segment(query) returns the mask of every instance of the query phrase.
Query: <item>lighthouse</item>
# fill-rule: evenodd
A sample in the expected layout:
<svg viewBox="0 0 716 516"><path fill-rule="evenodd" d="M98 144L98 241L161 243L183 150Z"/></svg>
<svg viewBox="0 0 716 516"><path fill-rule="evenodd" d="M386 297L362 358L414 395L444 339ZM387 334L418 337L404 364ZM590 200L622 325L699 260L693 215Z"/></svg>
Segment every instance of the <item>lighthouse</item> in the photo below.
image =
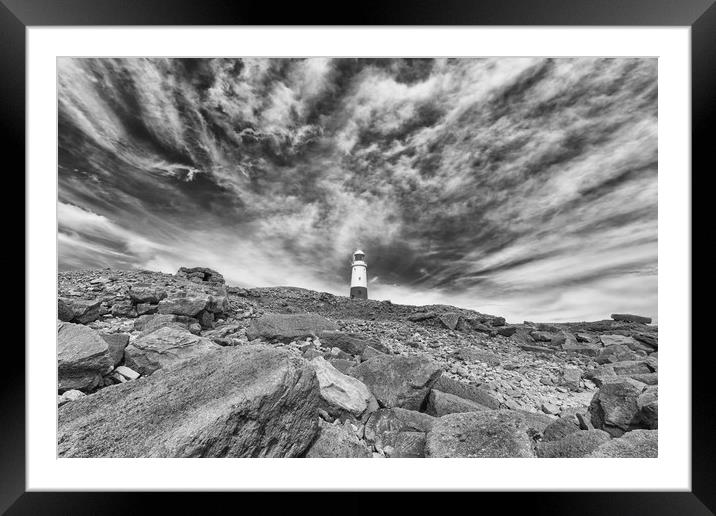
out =
<svg viewBox="0 0 716 516"><path fill-rule="evenodd" d="M361 250L356 250L353 254L353 258L351 263L352 271L351 277L350 296L351 299L367 299L367 265L364 259L365 255Z"/></svg>

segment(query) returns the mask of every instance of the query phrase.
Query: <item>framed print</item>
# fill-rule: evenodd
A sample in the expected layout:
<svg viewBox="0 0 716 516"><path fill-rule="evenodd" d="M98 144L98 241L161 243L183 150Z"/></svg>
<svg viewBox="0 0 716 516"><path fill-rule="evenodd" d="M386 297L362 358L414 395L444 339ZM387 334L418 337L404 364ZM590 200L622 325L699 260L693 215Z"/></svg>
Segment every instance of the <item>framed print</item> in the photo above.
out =
<svg viewBox="0 0 716 516"><path fill-rule="evenodd" d="M424 491L517 492L540 512L638 512L710 514L714 507L708 346L692 341L692 171L713 164L705 129L712 124L715 8L710 1L668 2L420 3L408 13L393 1L346 16L320 5L277 9L253 3L149 1L142 5L79 1L64 3L2 0L3 106L9 151L26 174L26 334L22 377L10 377L3 395L8 418L2 442L2 508L10 514L61 511L95 513L113 500L120 505L138 491Z"/></svg>

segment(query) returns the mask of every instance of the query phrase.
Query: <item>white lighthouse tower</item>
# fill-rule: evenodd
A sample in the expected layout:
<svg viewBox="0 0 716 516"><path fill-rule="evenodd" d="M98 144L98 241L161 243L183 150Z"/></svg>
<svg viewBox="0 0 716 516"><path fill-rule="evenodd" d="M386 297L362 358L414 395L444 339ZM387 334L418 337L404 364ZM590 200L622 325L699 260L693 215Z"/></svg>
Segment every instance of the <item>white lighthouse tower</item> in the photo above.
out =
<svg viewBox="0 0 716 516"><path fill-rule="evenodd" d="M353 299L367 299L367 265L364 259L365 255L361 250L356 250L353 254L353 258L351 263L352 269L351 279L350 298Z"/></svg>

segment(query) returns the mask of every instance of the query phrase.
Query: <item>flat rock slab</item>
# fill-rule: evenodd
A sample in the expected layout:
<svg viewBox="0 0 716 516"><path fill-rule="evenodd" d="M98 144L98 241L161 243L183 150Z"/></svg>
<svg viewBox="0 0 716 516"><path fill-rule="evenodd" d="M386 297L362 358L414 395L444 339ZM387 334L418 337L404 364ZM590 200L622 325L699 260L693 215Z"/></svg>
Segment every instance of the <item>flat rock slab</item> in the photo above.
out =
<svg viewBox="0 0 716 516"><path fill-rule="evenodd" d="M197 336L185 330L169 327L163 327L137 339L124 350L125 364L143 375L149 375L159 369L169 367L185 360L204 355L222 348L209 339Z"/></svg>
<svg viewBox="0 0 716 516"><path fill-rule="evenodd" d="M625 434L621 437L604 443L595 449L589 456L593 458L654 458L658 457L658 430L633 430Z"/></svg>
<svg viewBox="0 0 716 516"><path fill-rule="evenodd" d="M62 322L57 327L58 346L57 350L58 370L58 390L63 391L74 389L92 389L98 385L103 375L112 370L114 364L110 354L107 342L94 330L81 324Z"/></svg>
<svg viewBox="0 0 716 516"><path fill-rule="evenodd" d="M602 384L590 403L589 412L591 417L591 421L595 428L602 429L617 437L630 429L639 428L641 421L639 397L647 389L646 385L630 378L621 376L603 378Z"/></svg>
<svg viewBox="0 0 716 516"><path fill-rule="evenodd" d="M448 414L466 412L481 411L490 409L473 401L464 399L449 393L445 393L435 389L432 389L429 395L426 413L433 416L440 417Z"/></svg>
<svg viewBox="0 0 716 516"><path fill-rule="evenodd" d="M349 371L351 375L366 384L382 407L400 407L412 410L420 410L431 388L442 372L440 366L427 358L411 356L397 356L381 355L370 359L353 368Z"/></svg>
<svg viewBox="0 0 716 516"><path fill-rule="evenodd" d="M266 346L223 348L214 353L185 362L182 366L158 372L154 375L111 387L62 406L59 410L58 457L291 457L301 455L313 441L318 431L319 386L313 369L299 359L292 358L288 352Z"/></svg>
<svg viewBox="0 0 716 516"><path fill-rule="evenodd" d="M369 409L377 409L377 403L370 391L362 382L355 378L342 373L322 357L317 357L310 361L316 372L320 387L321 396L325 405L325 409L330 413L336 415L343 413L348 413L356 417L360 417Z"/></svg>
<svg viewBox="0 0 716 516"><path fill-rule="evenodd" d="M461 457L465 458L492 457L500 458L511 457L534 457L533 444L529 431L529 426L520 412L506 410L489 410L487 411L450 414L439 418L427 435L425 449L426 457Z"/></svg>
<svg viewBox="0 0 716 516"><path fill-rule="evenodd" d="M266 340L275 340L287 342L312 336L318 336L324 331L334 331L338 330L337 326L331 321L319 315L305 313L307 314L267 314L253 320L246 331L247 338L251 340L262 338Z"/></svg>
<svg viewBox="0 0 716 516"><path fill-rule="evenodd" d="M161 300L158 305L158 312L161 314L167 314L182 315L190 317L196 317L199 313L208 308L212 296L206 295L204 296L181 297L173 298L169 298Z"/></svg>
<svg viewBox="0 0 716 516"><path fill-rule="evenodd" d="M500 402L489 393L486 389L456 380L445 375L441 375L432 387L445 393L452 394L461 398L469 400L491 409L496 409L500 408Z"/></svg>
<svg viewBox="0 0 716 516"><path fill-rule="evenodd" d="M87 324L96 320L100 317L100 311L101 299L94 299L90 300L75 298L58 298L58 319L65 321L70 321L81 324Z"/></svg>

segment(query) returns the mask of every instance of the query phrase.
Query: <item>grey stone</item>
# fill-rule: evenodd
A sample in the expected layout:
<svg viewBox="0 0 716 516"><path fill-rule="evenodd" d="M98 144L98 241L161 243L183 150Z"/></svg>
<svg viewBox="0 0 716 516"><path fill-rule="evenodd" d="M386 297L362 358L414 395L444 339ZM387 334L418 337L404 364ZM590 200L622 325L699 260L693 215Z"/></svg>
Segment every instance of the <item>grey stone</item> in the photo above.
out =
<svg viewBox="0 0 716 516"><path fill-rule="evenodd" d="M321 427L318 437L306 454L306 458L368 458L372 457L371 451L360 441L352 430L345 425L321 423Z"/></svg>
<svg viewBox="0 0 716 516"><path fill-rule="evenodd" d="M445 393L452 394L461 398L472 401L490 409L496 409L500 408L500 404L498 400L491 395L486 389L459 381L451 378L445 375L441 375L432 387Z"/></svg>
<svg viewBox="0 0 716 516"><path fill-rule="evenodd" d="M124 351L129 342L130 335L123 333L115 333L111 334L100 334L107 344L114 367L121 363L124 357Z"/></svg>
<svg viewBox="0 0 716 516"><path fill-rule="evenodd" d="M461 316L457 313L444 313L439 316L440 322L447 328L454 331L457 327Z"/></svg>
<svg viewBox="0 0 716 516"><path fill-rule="evenodd" d="M631 349L626 344L610 344L603 348L596 357L596 362L600 364L611 363L623 361L637 360L642 357Z"/></svg>
<svg viewBox="0 0 716 516"><path fill-rule="evenodd" d="M606 378L604 382L591 401L589 410L591 421L595 428L602 429L617 437L629 430L639 428L640 420L638 399L647 386L627 377Z"/></svg>
<svg viewBox="0 0 716 516"><path fill-rule="evenodd" d="M611 314L611 318L616 321L628 322L632 322L644 324L650 324L652 320L650 317L647 317L630 314Z"/></svg>
<svg viewBox="0 0 716 516"><path fill-rule="evenodd" d="M438 419L432 429L427 435L425 449L426 457L462 457L466 458L483 457L535 457L528 426L521 413L509 410L489 410L485 411L449 414Z"/></svg>
<svg viewBox="0 0 716 516"><path fill-rule="evenodd" d="M150 333L162 327L168 327L187 330L190 324L192 324L197 321L192 318L170 314L154 314L152 315L143 315L137 318L134 322L134 329L146 334Z"/></svg>
<svg viewBox="0 0 716 516"><path fill-rule="evenodd" d="M64 302L62 298L58 298L58 313L57 318L61 321L67 322L71 321L74 316L72 310L68 304Z"/></svg>
<svg viewBox="0 0 716 516"><path fill-rule="evenodd" d="M593 458L654 458L658 457L658 430L645 430L637 429L626 433L621 437L604 443L595 449L589 456Z"/></svg>
<svg viewBox="0 0 716 516"><path fill-rule="evenodd" d="M127 380L135 380L141 377L139 373L126 366L120 366L115 369L115 372L121 375Z"/></svg>
<svg viewBox="0 0 716 516"><path fill-rule="evenodd" d="M637 405L639 410L640 426L646 429L658 429L658 386L654 385L653 386L649 386L641 393L637 399Z"/></svg>
<svg viewBox="0 0 716 516"><path fill-rule="evenodd" d="M96 331L83 325L65 322L61 322L57 327L58 351L58 391L64 391L72 389L81 390L93 389L99 385L103 375L109 372L114 367L107 343Z"/></svg>
<svg viewBox="0 0 716 516"><path fill-rule="evenodd" d="M362 416L365 412L377 409L377 403L370 391L362 382L353 377L343 374L321 357L317 357L310 361L315 370L319 383L321 396L323 400L322 408L332 415L339 415L343 413L348 413L358 418Z"/></svg>
<svg viewBox="0 0 716 516"><path fill-rule="evenodd" d="M361 355L361 360L364 361L368 360L376 356L384 355L387 354L376 349L371 346L367 346L364 350Z"/></svg>
<svg viewBox="0 0 716 516"><path fill-rule="evenodd" d="M575 418L570 418L560 417L560 418L551 423L544 429L542 442L546 442L557 441L570 434L580 430L579 425L575 422Z"/></svg>
<svg viewBox="0 0 716 516"><path fill-rule="evenodd" d="M64 305L61 315L66 318L71 312L72 316L70 321L81 324L87 324L96 320L100 317L100 313L101 299L93 299L91 300L75 298L60 298L58 302L58 313L60 308L60 301Z"/></svg>
<svg viewBox="0 0 716 516"><path fill-rule="evenodd" d="M246 332L247 337L251 340L262 338L266 340L276 340L287 342L312 336L319 336L322 332L330 330L334 331L338 329L335 323L321 316L314 314L305 313L303 314L266 314L259 318L253 319Z"/></svg>
<svg viewBox="0 0 716 516"><path fill-rule="evenodd" d="M429 394L426 412L430 415L438 417L453 413L468 412L486 410L490 409L473 401L461 398L452 394L444 393L433 388Z"/></svg>
<svg viewBox="0 0 716 516"><path fill-rule="evenodd" d="M497 329L497 333L502 336L509 337L515 334L517 330L517 327L513 326L504 326Z"/></svg>
<svg viewBox="0 0 716 516"><path fill-rule="evenodd" d="M65 391L62 395L58 395L58 405L62 405L69 402L74 401L83 397L87 395L80 390L70 389L72 390Z"/></svg>
<svg viewBox="0 0 716 516"><path fill-rule="evenodd" d="M401 407L413 410L420 410L431 388L442 372L440 366L428 359L422 357L381 355L363 362L350 370L350 374L367 385L382 407Z"/></svg>
<svg viewBox="0 0 716 516"><path fill-rule="evenodd" d="M607 432L596 429L594 430L578 430L567 435L556 441L548 442L540 442L536 449L538 458L579 458L586 457L601 445L607 442L612 438Z"/></svg>
<svg viewBox="0 0 716 516"><path fill-rule="evenodd" d="M206 355L222 348L210 340L194 335L188 331L169 327L163 327L138 338L125 349L125 365L144 375L149 375L158 369L165 368L194 357Z"/></svg>
<svg viewBox="0 0 716 516"><path fill-rule="evenodd" d="M131 301L121 301L112 305L111 313L115 317L137 317L137 311Z"/></svg>
<svg viewBox="0 0 716 516"><path fill-rule="evenodd" d="M134 304L156 304L167 297L167 292L163 289L148 285L134 285L129 289L128 293L131 299Z"/></svg>
<svg viewBox="0 0 716 516"><path fill-rule="evenodd" d="M203 310L207 309L210 299L210 295L198 295L190 297L177 297L164 299L159 302L157 311L161 314L166 314L181 315L191 317L195 317Z"/></svg>
<svg viewBox="0 0 716 516"><path fill-rule="evenodd" d="M425 456L425 450L426 434L422 432L415 432L407 431L405 432L399 432L395 438L394 442L393 451L390 456L392 458L421 458Z"/></svg>
<svg viewBox="0 0 716 516"><path fill-rule="evenodd" d="M177 276L191 279L195 279L200 282L204 282L222 285L225 283L225 279L221 274L214 270L206 267L180 267L177 273Z"/></svg>
<svg viewBox="0 0 716 516"><path fill-rule="evenodd" d="M181 366L161 371L151 376L111 387L59 408L58 455L64 457L291 457L302 455L318 433L318 408L320 397L318 383L312 368L299 359L292 358L288 352L264 346L246 346L230 348L220 348L217 352L185 362Z"/></svg>
<svg viewBox="0 0 716 516"><path fill-rule="evenodd" d="M658 347L658 333L645 333L633 333L633 338L655 349L659 348Z"/></svg>

